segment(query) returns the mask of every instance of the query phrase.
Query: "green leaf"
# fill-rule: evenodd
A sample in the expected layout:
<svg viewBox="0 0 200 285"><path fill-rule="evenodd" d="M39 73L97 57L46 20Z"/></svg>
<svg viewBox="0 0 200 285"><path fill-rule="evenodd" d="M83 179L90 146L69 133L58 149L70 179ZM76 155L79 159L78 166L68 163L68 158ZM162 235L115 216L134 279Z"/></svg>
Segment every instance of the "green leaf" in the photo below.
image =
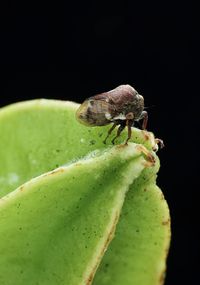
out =
<svg viewBox="0 0 200 285"><path fill-rule="evenodd" d="M166 261L166 257L168 252L170 236L170 223L168 206L161 191L155 184L155 176L152 176L152 168L143 171L139 178L131 185L125 201L119 222L117 226L116 235L104 257L99 269L98 270L94 281L94 285L105 285L140 284L153 285L160 284L164 281Z"/></svg>
<svg viewBox="0 0 200 285"><path fill-rule="evenodd" d="M75 120L75 112L79 105L71 102L66 102L51 100L39 99L15 104L2 108L0 112L0 132L1 136L0 145L0 198L30 179L86 155L92 151L106 148L102 142L109 127L97 127L89 128L82 125ZM152 134L134 129L134 142L144 143L148 147L152 148L155 144ZM124 142L125 135L120 138L119 142Z"/></svg>
<svg viewBox="0 0 200 285"><path fill-rule="evenodd" d="M74 285L91 283L97 267L102 258L102 262L95 276L94 284L143 284L147 285L160 284L161 276L165 268L166 252L169 245L170 234L169 213L167 205L161 192L155 184L156 176L159 166L158 160L153 150L157 146L152 133L133 129L133 140L136 144L114 146L105 146L102 142L107 133L108 127L94 128L88 128L78 123L75 119L75 114L78 104L52 100L36 100L11 105L0 110L0 198L0 264L0 284L67 284ZM103 258L105 250L114 236L115 228L118 222L115 236ZM125 132L117 142L123 142L126 136ZM124 196L129 189L124 202Z"/></svg>

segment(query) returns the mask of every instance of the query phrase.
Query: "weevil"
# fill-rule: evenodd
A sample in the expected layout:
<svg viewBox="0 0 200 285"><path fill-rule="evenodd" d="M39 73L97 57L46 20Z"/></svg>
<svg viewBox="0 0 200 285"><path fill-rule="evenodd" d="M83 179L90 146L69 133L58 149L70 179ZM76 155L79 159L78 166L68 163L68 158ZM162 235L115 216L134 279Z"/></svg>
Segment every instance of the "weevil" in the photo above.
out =
<svg viewBox="0 0 200 285"><path fill-rule="evenodd" d="M148 116L147 111L144 111L144 100L143 96L138 93L132 86L128 85L121 85L116 88L108 92L101 93L91 97L87 99L81 104L76 113L76 117L79 122L84 124L87 126L104 126L113 123L112 127L110 128L104 141L102 142L106 143L107 139L111 134L115 127L119 125L116 136L111 140L114 145L115 140L119 137L121 133L127 125L128 131L128 136L125 142L126 145L131 136L131 128L134 124L134 122L143 119L142 128L145 130L147 126Z"/></svg>

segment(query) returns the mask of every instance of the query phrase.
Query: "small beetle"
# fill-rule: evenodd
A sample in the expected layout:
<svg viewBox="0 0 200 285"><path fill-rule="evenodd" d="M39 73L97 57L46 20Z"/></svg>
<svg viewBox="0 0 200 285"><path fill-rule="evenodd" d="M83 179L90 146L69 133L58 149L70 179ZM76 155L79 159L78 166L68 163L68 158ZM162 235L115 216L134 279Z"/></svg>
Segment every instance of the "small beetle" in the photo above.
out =
<svg viewBox="0 0 200 285"><path fill-rule="evenodd" d="M107 136L104 141L104 144L116 126L119 125L119 127L117 131L117 135L113 138L112 143L114 144L115 140L119 137L121 133L127 125L128 131L128 136L125 143L126 145L131 136L131 128L134 124L134 121L138 121L143 119L142 129L146 129L148 119L148 115L146 111L144 111L144 101L143 96L139 95L137 91L133 87L129 85L121 85L116 88L108 92L105 92L91 97L85 100L78 109L76 113L76 117L79 122L84 124L88 126L103 126L108 124L113 123L113 125L109 130Z"/></svg>

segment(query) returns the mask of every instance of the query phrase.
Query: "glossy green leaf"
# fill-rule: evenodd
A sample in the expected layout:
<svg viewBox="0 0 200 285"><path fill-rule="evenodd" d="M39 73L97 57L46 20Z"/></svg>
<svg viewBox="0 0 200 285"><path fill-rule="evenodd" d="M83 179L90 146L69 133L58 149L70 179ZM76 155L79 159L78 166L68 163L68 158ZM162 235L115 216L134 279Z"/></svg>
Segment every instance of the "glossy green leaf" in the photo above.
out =
<svg viewBox="0 0 200 285"><path fill-rule="evenodd" d="M152 133L133 129L133 141L140 144L119 145L115 147L111 146L105 146L102 142L106 134L108 127L94 128L88 128L78 123L75 119L75 111L79 105L74 103L50 100L36 100L4 107L0 112L0 197L0 260L0 284L68 284L73 285L90 284L99 262L103 259L95 277L94 284L131 284L160 284L161 276L165 268L166 253L169 243L170 233L168 208L161 192L155 184L156 174L159 167L158 161L153 151L157 146ZM105 250L114 235L115 227L118 222L115 236L103 258ZM126 132L117 142L125 141ZM125 194L128 190L126 198L123 206Z"/></svg>

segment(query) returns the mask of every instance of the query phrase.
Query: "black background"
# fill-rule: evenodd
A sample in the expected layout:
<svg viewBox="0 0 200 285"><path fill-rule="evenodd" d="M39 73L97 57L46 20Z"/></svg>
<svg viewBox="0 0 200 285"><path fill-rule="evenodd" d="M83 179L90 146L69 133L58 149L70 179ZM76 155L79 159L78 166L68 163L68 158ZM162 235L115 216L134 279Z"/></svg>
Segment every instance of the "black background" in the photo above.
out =
<svg viewBox="0 0 200 285"><path fill-rule="evenodd" d="M199 205L197 181L199 135L198 116L199 89L197 85L199 80L197 59L199 34L196 14L197 8L190 3L173 3L161 1L157 3L150 1L145 2L123 1L119 4L115 2L92 1L87 3L64 4L55 4L42 7L41 3L24 5L17 3L5 6L2 10L3 15L1 27L1 65L2 71L0 89L0 106L17 101L38 98L51 98L81 102L86 98L100 92L107 91L121 84L128 83L134 86L138 92L144 96L149 115L148 129L164 140L166 147L159 151L161 162L158 183L161 187L169 204L172 218L172 240L168 262L166 284L192 284L199 279L199 238L197 231L199 224Z"/></svg>

